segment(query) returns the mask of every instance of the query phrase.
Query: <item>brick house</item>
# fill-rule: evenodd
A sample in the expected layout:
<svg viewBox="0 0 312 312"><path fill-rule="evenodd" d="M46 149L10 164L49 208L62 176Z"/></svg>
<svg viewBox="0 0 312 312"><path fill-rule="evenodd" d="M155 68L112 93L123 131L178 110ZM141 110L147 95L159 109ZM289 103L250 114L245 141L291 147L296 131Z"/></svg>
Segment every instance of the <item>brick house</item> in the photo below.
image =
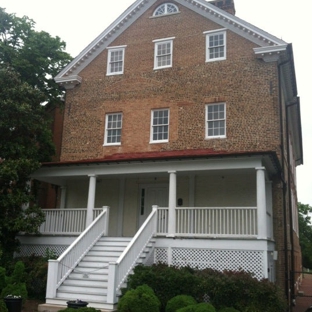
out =
<svg viewBox="0 0 312 312"><path fill-rule="evenodd" d="M118 292L134 265L161 262L180 266L187 265L202 268L208 267L220 270L244 270L254 273L257 278L267 278L284 288L290 304L295 297L300 280L301 257L298 235L296 166L303 164L300 112L300 103L297 92L292 45L235 16L234 0L174 0L166 2L159 0L137 0L73 60L55 79L66 91L66 96L59 161L45 164L33 175L34 179L51 184L59 196L54 209L44 209L47 221L41 226L42 238L24 238L23 245L29 248L44 238L44 245L62 254L58 260L50 261L46 304L62 304L71 299L88 300L91 306L108 310L113 309L118 299Z"/></svg>

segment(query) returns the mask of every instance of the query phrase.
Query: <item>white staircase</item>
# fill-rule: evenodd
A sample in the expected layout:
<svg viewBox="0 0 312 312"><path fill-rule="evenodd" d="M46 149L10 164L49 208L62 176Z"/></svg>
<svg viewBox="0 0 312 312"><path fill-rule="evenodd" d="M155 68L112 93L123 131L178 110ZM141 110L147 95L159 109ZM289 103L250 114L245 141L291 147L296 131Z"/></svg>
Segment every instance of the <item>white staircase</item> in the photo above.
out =
<svg viewBox="0 0 312 312"><path fill-rule="evenodd" d="M111 310L111 305L107 305L106 300L108 286L108 266L110 262L115 262L128 245L132 238L122 237L108 237L102 236L97 242L83 258L75 269L70 274L57 290L56 298L47 299L47 303L54 305L66 305L67 301L80 299L80 300L89 302L88 307L92 307L104 310ZM148 246L138 261L138 263L142 263L144 259L149 252L151 246Z"/></svg>

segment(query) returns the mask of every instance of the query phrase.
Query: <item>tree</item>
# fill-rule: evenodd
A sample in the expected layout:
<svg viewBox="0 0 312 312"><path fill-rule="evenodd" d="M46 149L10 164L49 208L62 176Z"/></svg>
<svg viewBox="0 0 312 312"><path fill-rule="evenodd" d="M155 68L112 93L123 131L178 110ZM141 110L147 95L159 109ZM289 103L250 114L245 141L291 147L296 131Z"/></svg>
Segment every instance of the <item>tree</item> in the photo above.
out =
<svg viewBox="0 0 312 312"><path fill-rule="evenodd" d="M311 206L307 204L303 204L299 202L298 204L299 214L299 238L301 247L302 255L302 265L306 268L312 268L312 233L311 218L308 214L312 213L312 208Z"/></svg>
<svg viewBox="0 0 312 312"><path fill-rule="evenodd" d="M11 258L18 245L16 236L19 232L36 233L40 225L44 220L44 216L39 207L35 205L36 200L34 191L29 179L31 173L40 167L41 162L50 161L54 151L50 122L45 108L42 104L58 105L61 101L62 95L64 91L59 89L53 78L72 58L64 51L65 45L58 37L54 38L44 31L38 32L34 30L35 23L27 17L20 18L12 14L7 14L4 9L0 8L0 221L0 248L2 255L0 262L4 263Z"/></svg>
<svg viewBox="0 0 312 312"><path fill-rule="evenodd" d="M21 79L32 86L41 90L45 96L44 102L55 103L59 102L63 93L53 79L60 70L72 60L71 56L64 51L66 44L58 37L52 37L46 32L42 31L38 32L34 30L35 22L24 15L21 19L14 14L7 14L4 9L0 7L0 65L8 65L15 71L20 74Z"/></svg>

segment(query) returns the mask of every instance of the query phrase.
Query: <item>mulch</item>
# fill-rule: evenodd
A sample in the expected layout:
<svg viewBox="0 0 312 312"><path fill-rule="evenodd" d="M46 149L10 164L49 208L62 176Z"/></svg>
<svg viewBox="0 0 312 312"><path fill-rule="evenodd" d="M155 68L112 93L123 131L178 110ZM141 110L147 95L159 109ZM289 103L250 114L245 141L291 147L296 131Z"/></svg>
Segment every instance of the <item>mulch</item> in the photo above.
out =
<svg viewBox="0 0 312 312"><path fill-rule="evenodd" d="M37 312L38 310L38 305L44 303L44 301L36 300L26 300L26 301L22 308L22 312Z"/></svg>

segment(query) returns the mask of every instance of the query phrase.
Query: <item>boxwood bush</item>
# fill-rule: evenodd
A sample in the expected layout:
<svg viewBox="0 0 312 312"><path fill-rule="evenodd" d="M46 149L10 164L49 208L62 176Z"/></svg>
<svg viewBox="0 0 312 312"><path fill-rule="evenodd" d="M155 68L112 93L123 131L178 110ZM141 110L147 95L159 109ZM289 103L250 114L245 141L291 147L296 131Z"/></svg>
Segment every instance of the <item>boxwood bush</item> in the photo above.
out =
<svg viewBox="0 0 312 312"><path fill-rule="evenodd" d="M127 287L123 292L129 289L133 289L140 285L145 284L151 287L161 302L161 312L165 312L165 308L168 301L172 298L178 295L188 295L194 297L197 302L203 302L208 301L218 310L227 307L232 307L241 312L249 311L256 312L282 312L286 311L287 305L283 291L276 285L265 279L259 280L248 273L241 271L238 272L228 271L221 272L210 269L198 270L186 267L179 268L162 264L157 264L149 267L141 266L137 266L134 270L134 274L129 276Z"/></svg>
<svg viewBox="0 0 312 312"><path fill-rule="evenodd" d="M135 288L136 289L131 289L126 292L118 302L118 312L160 312L160 301L156 296L154 292L150 287L146 285L142 285Z"/></svg>
<svg viewBox="0 0 312 312"><path fill-rule="evenodd" d="M178 309L189 306L189 305L193 305L197 303L195 299L191 296L187 295L177 295L169 300L167 303L166 308L166 312L176 312Z"/></svg>

